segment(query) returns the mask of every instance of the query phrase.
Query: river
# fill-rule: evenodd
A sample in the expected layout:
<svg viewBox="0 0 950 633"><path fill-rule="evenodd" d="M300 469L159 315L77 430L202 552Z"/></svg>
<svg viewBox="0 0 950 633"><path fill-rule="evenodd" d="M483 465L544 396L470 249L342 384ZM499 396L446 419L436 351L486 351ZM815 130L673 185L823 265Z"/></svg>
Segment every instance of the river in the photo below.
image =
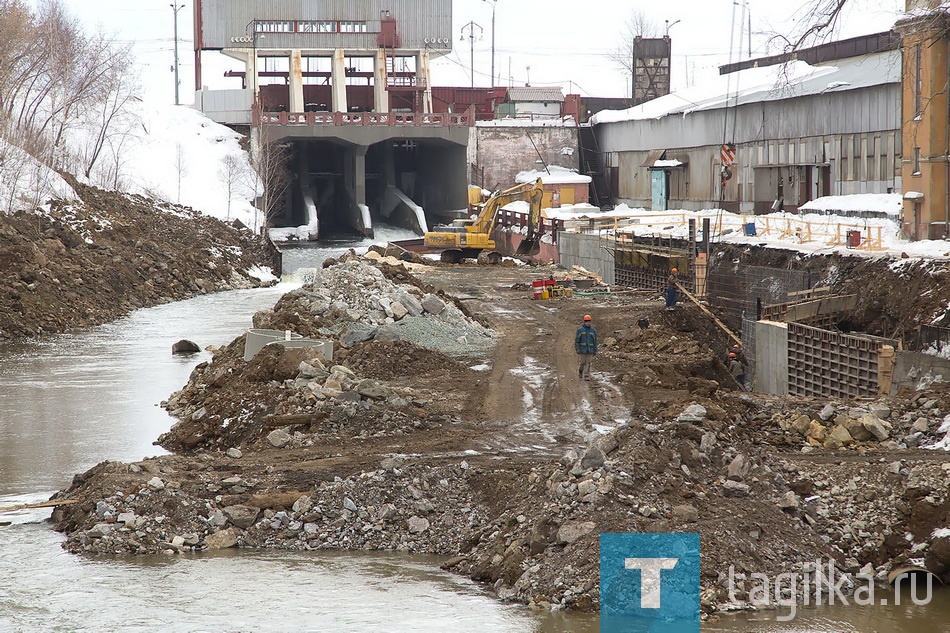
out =
<svg viewBox="0 0 950 633"><path fill-rule="evenodd" d="M352 632L399 631L488 631L502 633L592 633L599 629L596 616L541 613L498 602L481 586L438 569L438 559L424 556L247 551L168 557L95 558L69 555L61 550L62 536L48 528L49 509L0 514L0 556L0 633L36 631L88 632L307 631ZM220 293L142 310L98 328L36 342L0 344L0 506L41 501L68 485L72 476L103 460L133 461L165 452L151 443L173 423L158 403L184 385L194 365L211 357L206 351L192 357L172 357L172 343L184 337L204 346L226 344L248 327L252 313L271 306L293 282L266 289ZM702 631L792 633L830 632L931 633L950 630L950 611L945 600L927 607L826 608L803 613L791 624L776 623L773 615L727 620L704 627ZM337 255L351 246L364 250L368 242L317 249L290 248L285 257L285 270L318 265L327 254ZM381 239L399 236L383 232Z"/></svg>

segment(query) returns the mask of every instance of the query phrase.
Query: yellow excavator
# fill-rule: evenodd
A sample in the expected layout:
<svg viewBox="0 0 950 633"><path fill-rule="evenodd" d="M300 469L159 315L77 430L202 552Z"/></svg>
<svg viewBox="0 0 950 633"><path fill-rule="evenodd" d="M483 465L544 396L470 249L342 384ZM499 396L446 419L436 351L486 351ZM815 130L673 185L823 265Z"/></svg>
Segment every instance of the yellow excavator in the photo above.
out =
<svg viewBox="0 0 950 633"><path fill-rule="evenodd" d="M525 183L497 192L481 205L479 211L474 219L454 220L451 225L424 234L424 243L426 247L443 249L440 256L441 261L448 263L458 263L464 258L477 258L481 252L488 251L486 258L489 264L498 264L503 256L495 250L495 243L490 236L495 226L499 210L511 202L523 200L529 202L529 208L527 232L518 247L517 255L536 255L540 250L540 240L543 233L542 203L543 187L540 177L534 184Z"/></svg>

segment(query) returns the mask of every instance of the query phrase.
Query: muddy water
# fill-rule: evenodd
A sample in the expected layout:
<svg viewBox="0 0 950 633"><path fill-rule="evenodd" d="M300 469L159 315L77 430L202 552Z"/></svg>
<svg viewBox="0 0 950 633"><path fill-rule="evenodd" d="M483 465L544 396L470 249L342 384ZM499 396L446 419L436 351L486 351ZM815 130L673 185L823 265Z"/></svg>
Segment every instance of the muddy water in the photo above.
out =
<svg viewBox="0 0 950 633"><path fill-rule="evenodd" d="M255 551L180 557L96 559L67 555L59 547L62 538L43 522L50 511L33 510L0 515L0 544L0 633L27 631L353 631L470 631L560 633L592 633L598 630L597 617L542 614L497 602L481 587L439 570L435 559L382 554L325 554ZM0 345L0 506L44 500L73 477L101 460L136 460L163 452L151 442L172 423L158 403L184 384L194 365L211 357L205 352L191 358L172 358L170 348L177 339L188 338L203 346L225 344L248 327L251 313L271 305L290 285L272 289L223 293L136 312L126 319L86 332L28 344ZM932 633L950 630L946 593L929 607L830 609L803 613L791 626L759 617L723 621L702 628L706 631L794 633L829 632ZM318 266L322 251L295 249L289 267Z"/></svg>

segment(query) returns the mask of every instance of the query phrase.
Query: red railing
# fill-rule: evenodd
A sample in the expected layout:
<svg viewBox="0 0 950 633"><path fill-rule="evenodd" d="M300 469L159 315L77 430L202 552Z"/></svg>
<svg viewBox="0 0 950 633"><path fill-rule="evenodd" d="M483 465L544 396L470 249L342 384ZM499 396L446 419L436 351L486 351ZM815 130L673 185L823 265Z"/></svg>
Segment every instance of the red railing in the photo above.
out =
<svg viewBox="0 0 950 633"><path fill-rule="evenodd" d="M279 112L260 112L253 110L253 125L308 126L394 126L417 127L469 127L474 125L474 113L470 110L463 113L392 113L358 112L349 113L335 112L309 112L301 113Z"/></svg>

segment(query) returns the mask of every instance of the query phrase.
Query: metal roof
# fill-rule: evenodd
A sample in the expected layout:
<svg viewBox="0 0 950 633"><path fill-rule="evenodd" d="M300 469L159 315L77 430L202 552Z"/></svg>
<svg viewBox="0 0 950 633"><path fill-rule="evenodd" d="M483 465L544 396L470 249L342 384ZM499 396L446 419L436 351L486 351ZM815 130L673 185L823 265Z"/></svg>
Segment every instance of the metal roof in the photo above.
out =
<svg viewBox="0 0 950 633"><path fill-rule="evenodd" d="M890 84L900 86L902 69L900 49L840 60L834 63L812 66L796 61L785 65L747 69L726 75L719 75L706 84L680 90L623 111L602 111L590 119L594 124L662 118L671 115L686 115L699 111L723 109L747 104L786 100L805 96L830 94Z"/></svg>
<svg viewBox="0 0 950 633"><path fill-rule="evenodd" d="M564 98L561 87L512 87L508 89L508 102L563 102Z"/></svg>

